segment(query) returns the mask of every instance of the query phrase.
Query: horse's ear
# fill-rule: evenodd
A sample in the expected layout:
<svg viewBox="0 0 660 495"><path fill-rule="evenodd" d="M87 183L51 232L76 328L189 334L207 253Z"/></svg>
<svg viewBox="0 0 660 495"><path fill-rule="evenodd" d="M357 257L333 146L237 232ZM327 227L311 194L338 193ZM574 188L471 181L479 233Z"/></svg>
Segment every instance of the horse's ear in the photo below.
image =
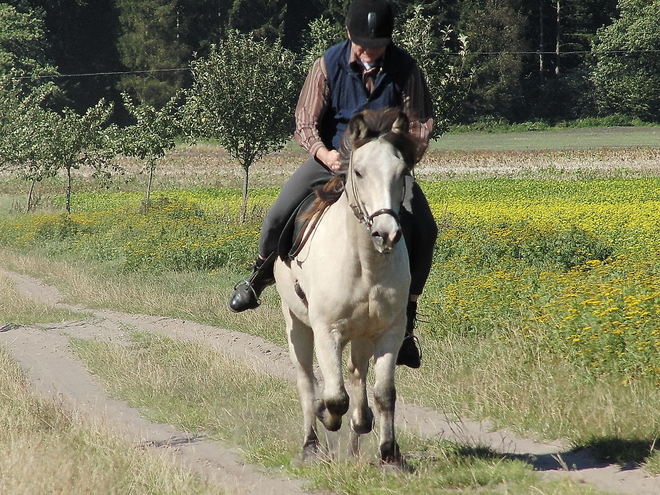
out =
<svg viewBox="0 0 660 495"><path fill-rule="evenodd" d="M349 124L349 134L353 142L359 139L363 139L367 136L368 132L368 127L364 117L363 113L359 113L354 115Z"/></svg>
<svg viewBox="0 0 660 495"><path fill-rule="evenodd" d="M399 133L401 134L409 132L409 120L406 114L400 111L399 115L392 125L391 132L395 133Z"/></svg>

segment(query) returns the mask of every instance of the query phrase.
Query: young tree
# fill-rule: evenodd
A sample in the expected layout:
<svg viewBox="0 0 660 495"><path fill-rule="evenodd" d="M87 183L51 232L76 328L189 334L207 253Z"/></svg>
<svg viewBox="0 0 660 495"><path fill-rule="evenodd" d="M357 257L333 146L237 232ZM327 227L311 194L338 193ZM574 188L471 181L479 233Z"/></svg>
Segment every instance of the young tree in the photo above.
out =
<svg viewBox="0 0 660 495"><path fill-rule="evenodd" d="M105 127L113 112L113 105L101 100L93 107L89 108L85 114L81 116L71 109L66 107L62 113L54 113L47 145L50 149L49 167L56 170L63 169L66 173L66 210L69 214L71 210L72 177L71 173L73 169L78 169L82 166L89 166L93 168L97 176L107 174L106 169L116 154L114 145L111 138L113 128Z"/></svg>
<svg viewBox="0 0 660 495"><path fill-rule="evenodd" d="M185 110L188 125L195 136L217 140L230 156L239 162L244 171L243 198L241 212L241 222L246 219L250 166L258 159L281 148L291 136L293 124L293 112L300 88L302 76L294 54L283 48L279 42L256 41L247 35L232 30L224 41L213 47L207 57L197 59L191 65L194 82L188 94Z"/></svg>
<svg viewBox="0 0 660 495"><path fill-rule="evenodd" d="M315 60L321 56L328 48L346 38L346 28L340 24L334 23L326 17L321 17L314 20L309 23L309 36L304 51L304 69L307 73L311 68Z"/></svg>
<svg viewBox="0 0 660 495"><path fill-rule="evenodd" d="M619 0L620 16L610 25L598 31L598 40L592 51L597 60L593 78L597 91L597 99L601 112L606 114L616 112L650 121L660 121L660 1L636 0Z"/></svg>
<svg viewBox="0 0 660 495"><path fill-rule="evenodd" d="M44 108L44 103L56 90L53 83L32 87L19 84L17 80L7 76L0 80L0 168L7 168L30 182L25 211L29 212L33 205L33 195L35 184L47 177L54 175L56 171L50 166L50 150L48 145L54 114Z"/></svg>
<svg viewBox="0 0 660 495"><path fill-rule="evenodd" d="M119 149L124 155L137 157L146 161L146 167L149 174L145 202L145 212L150 206L150 196L156 162L165 155L166 151L173 149L176 145L174 139L180 131L176 114L179 97L175 95L161 110L156 110L153 106L146 103L135 104L130 96L124 92L123 97L124 105L130 115L135 119L136 123L122 130L119 134Z"/></svg>

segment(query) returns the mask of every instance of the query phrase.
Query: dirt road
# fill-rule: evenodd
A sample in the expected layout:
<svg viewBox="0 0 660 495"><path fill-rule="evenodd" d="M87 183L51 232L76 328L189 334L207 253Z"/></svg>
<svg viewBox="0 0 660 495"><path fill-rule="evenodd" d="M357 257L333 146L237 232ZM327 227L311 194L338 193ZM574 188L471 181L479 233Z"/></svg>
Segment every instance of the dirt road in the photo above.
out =
<svg viewBox="0 0 660 495"><path fill-rule="evenodd" d="M93 314L93 318L82 321L49 325L44 329L0 324L0 345L7 347L20 365L29 371L30 378L36 388L45 395L58 397L72 407L101 419L134 444L148 449L165 450L184 465L225 489L228 493L245 494L305 494L302 481L270 477L257 467L242 464L236 450L222 443L191 435L167 425L152 423L141 417L138 410L108 396L102 383L87 372L70 348L68 342L70 337L119 341L126 339L126 326L204 345L247 362L251 366L286 380L293 380L295 374L286 350L257 337L183 320L96 310L60 303L63 298L57 290L25 275L1 271L13 280L21 294L56 307L64 307ZM534 466L541 476L568 476L609 492L640 495L660 495L660 477L649 477L640 467L598 463L587 450L571 452L567 445L556 443L545 444L518 437L505 430L491 431L489 424L464 420L450 420L443 414L400 401L397 405L398 427L409 429L422 436L439 437L466 445L487 446L505 456L520 458Z"/></svg>

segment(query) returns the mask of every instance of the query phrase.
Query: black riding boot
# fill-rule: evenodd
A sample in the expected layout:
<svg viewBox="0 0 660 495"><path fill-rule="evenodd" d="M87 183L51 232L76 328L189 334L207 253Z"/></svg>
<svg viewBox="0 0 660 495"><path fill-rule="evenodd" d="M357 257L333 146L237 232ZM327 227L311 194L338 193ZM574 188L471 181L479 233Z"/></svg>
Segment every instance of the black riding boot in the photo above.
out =
<svg viewBox="0 0 660 495"><path fill-rule="evenodd" d="M235 287L235 291L229 303L229 309L236 313L256 308L260 305L259 296L266 287L274 283L273 267L276 256L272 255L266 259L256 258L252 276L247 280L240 281Z"/></svg>
<svg viewBox="0 0 660 495"><path fill-rule="evenodd" d="M416 342L417 338L412 334L416 324L416 317L417 301L409 301L406 312L407 316L406 330L404 339L400 348L397 358L396 365L404 365L413 368L419 368L421 365L421 354Z"/></svg>

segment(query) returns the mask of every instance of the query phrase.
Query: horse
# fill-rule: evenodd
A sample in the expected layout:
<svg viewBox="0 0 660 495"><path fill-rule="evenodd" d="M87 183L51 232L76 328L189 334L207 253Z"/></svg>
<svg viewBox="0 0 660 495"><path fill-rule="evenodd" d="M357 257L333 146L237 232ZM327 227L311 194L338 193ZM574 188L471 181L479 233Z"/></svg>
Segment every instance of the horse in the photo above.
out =
<svg viewBox="0 0 660 495"><path fill-rule="evenodd" d="M358 113L349 121L342 145L349 155L344 179L333 178L316 200L318 221L310 222L305 233L306 242L291 259L277 258L274 271L285 320L291 360L297 371L297 389L303 417L304 438L302 460L318 457L323 453L315 427L318 418L328 431L338 431L352 401L353 409L350 419L351 452L357 454L360 436L370 432L376 422L368 401L366 380L372 357L375 380L373 390L374 402L379 421L380 457L382 465L403 467L403 459L395 437L394 418L396 397L395 380L396 357L404 336L410 280L410 269L405 242L401 242L402 232L399 216L413 168L418 144L408 131L409 121L404 113L393 109L368 110ZM347 363L350 398L345 387L342 366L342 351L350 341L350 354ZM322 377L321 391L313 370L314 350Z"/></svg>

